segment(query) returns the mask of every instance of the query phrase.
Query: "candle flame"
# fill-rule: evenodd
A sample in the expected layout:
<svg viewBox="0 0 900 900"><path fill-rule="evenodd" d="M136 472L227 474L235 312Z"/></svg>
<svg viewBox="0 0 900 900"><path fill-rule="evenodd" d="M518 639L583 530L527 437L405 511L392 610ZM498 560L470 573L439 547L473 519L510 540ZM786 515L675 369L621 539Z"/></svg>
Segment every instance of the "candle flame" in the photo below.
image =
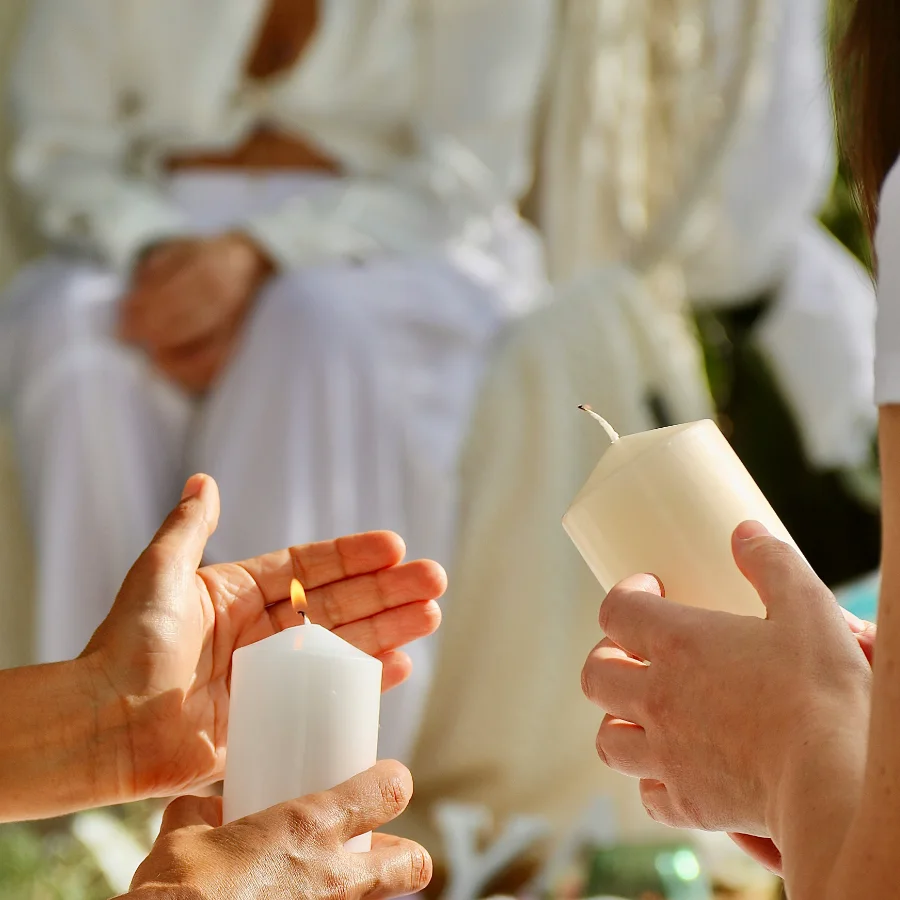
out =
<svg viewBox="0 0 900 900"><path fill-rule="evenodd" d="M303 616L306 620L306 612L308 608L308 603L305 590L299 580L295 578L291 580L290 591L290 597L293 608L298 615Z"/></svg>
<svg viewBox="0 0 900 900"><path fill-rule="evenodd" d="M601 424L608 436L611 442L614 443L621 438L618 434L606 420L594 411L590 405L585 404L579 405L579 409L587 413L593 418Z"/></svg>

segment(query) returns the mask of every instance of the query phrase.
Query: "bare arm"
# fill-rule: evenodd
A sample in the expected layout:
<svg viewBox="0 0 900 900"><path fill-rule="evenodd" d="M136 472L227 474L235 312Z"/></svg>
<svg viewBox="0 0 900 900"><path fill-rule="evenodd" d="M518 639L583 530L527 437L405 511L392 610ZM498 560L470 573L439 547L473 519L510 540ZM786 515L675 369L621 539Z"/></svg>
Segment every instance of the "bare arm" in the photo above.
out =
<svg viewBox="0 0 900 900"><path fill-rule="evenodd" d="M900 842L900 721L896 715L900 705L900 554L900 405L882 406L880 414L880 443L883 480L883 523L882 584L878 620L878 651L875 658L875 672L867 764L858 807L850 822L829 886L829 893L820 895L835 899L853 896L876 898L893 896L897 885L896 849Z"/></svg>
<svg viewBox="0 0 900 900"><path fill-rule="evenodd" d="M839 900L856 895L874 899L893 896L897 885L896 849L900 841L900 723L895 712L900 708L900 463L900 405L880 408L880 440L883 481L883 536L882 585L878 619L878 651L875 655L874 677L867 758L861 743L849 740L830 753L813 746L792 764L772 816L773 834L783 854L786 882L791 896L797 900Z"/></svg>
<svg viewBox="0 0 900 900"><path fill-rule="evenodd" d="M291 578L301 576L314 620L383 661L383 689L404 681L412 664L400 647L435 630L441 618L435 599L445 590L445 572L435 563L420 561L400 565L406 547L396 534L379 532L283 550L253 560L198 569L206 542L219 518L217 485L207 476L193 476L186 484L184 495L128 575L111 610L78 661L0 672L0 821L49 816L97 805L155 796L170 796L220 780L224 769L231 655L236 649L298 624L288 597Z"/></svg>
<svg viewBox="0 0 900 900"><path fill-rule="evenodd" d="M127 756L125 720L118 701L99 687L102 677L88 660L81 660L0 672L0 821L48 817L126 799L119 795L117 772Z"/></svg>

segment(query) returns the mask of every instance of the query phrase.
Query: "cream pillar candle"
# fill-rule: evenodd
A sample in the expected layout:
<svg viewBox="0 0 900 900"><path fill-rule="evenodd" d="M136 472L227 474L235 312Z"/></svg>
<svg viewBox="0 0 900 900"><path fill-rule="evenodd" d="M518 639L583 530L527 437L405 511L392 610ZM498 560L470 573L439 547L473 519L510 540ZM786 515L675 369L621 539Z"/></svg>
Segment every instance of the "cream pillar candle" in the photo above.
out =
<svg viewBox="0 0 900 900"><path fill-rule="evenodd" d="M323 627L307 623L235 651L233 658L224 798L224 818L226 823L288 800L331 788L376 764L382 664ZM363 835L348 842L347 849L363 852L371 848L371 835Z"/></svg>
<svg viewBox="0 0 900 900"><path fill-rule="evenodd" d="M746 520L760 521L775 536L793 545L791 537L717 426L708 420L619 437L604 420L592 413L605 427L612 443L563 518L565 529L605 590L629 575L652 572L664 583L667 598L684 604L745 614L765 615L763 604L734 563L730 538L737 525Z"/></svg>

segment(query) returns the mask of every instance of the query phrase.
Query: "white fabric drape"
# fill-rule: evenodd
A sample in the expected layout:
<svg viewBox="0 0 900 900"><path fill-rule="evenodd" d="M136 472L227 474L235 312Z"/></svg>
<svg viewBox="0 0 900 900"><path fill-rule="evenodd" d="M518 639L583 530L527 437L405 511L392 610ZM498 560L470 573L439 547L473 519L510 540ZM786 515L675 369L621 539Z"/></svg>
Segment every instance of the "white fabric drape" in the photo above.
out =
<svg viewBox="0 0 900 900"><path fill-rule="evenodd" d="M191 471L206 471L218 479L224 503L220 525L207 550L211 561L240 558L277 547L368 529L392 528L406 537L411 557L427 556L449 563L455 529L458 455L489 346L502 323L527 310L541 283L540 255L532 232L510 211L498 211L489 239L490 251L461 242L427 255L386 258L358 266L334 265L286 272L272 280L260 296L239 349L226 374L202 402L192 400L152 371L145 359L115 339L116 303L124 287L118 275L95 266L58 260L37 263L13 285L4 328L11 337L14 423L39 553L38 604L40 657L46 660L76 656L108 609L124 574L176 498L183 478ZM176 178L169 196L199 232L222 230L236 216L263 210L291 195L314 195L329 184L307 176L252 177L198 174ZM381 752L407 758L430 677L433 640L415 645L416 677L384 700Z"/></svg>

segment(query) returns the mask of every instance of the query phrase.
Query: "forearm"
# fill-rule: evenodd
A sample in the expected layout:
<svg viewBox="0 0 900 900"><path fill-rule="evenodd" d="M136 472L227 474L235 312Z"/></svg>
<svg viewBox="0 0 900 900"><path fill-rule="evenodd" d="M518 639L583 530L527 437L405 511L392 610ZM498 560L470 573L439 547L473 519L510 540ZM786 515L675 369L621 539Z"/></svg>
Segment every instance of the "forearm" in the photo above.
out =
<svg viewBox="0 0 900 900"><path fill-rule="evenodd" d="M896 716L900 695L900 572L900 418L900 406L886 406L880 412L881 465L883 476L883 530L882 585L878 619L879 624L867 749L855 743L831 755L831 772L808 771L796 779L799 785L805 776L808 789L818 792L816 800L842 794L841 802L817 805L804 814L793 791L794 799L785 799L781 848L786 866L787 883L792 900L843 900L847 897L887 898L896 893L896 848L900 835L900 728ZM851 780L846 786L842 785L840 772L849 773ZM791 810L797 818L791 822Z"/></svg>
<svg viewBox="0 0 900 900"><path fill-rule="evenodd" d="M0 822L49 817L122 800L128 756L126 734L119 705L103 690L102 675L88 659L17 669L0 672L0 710L3 716L0 731Z"/></svg>

